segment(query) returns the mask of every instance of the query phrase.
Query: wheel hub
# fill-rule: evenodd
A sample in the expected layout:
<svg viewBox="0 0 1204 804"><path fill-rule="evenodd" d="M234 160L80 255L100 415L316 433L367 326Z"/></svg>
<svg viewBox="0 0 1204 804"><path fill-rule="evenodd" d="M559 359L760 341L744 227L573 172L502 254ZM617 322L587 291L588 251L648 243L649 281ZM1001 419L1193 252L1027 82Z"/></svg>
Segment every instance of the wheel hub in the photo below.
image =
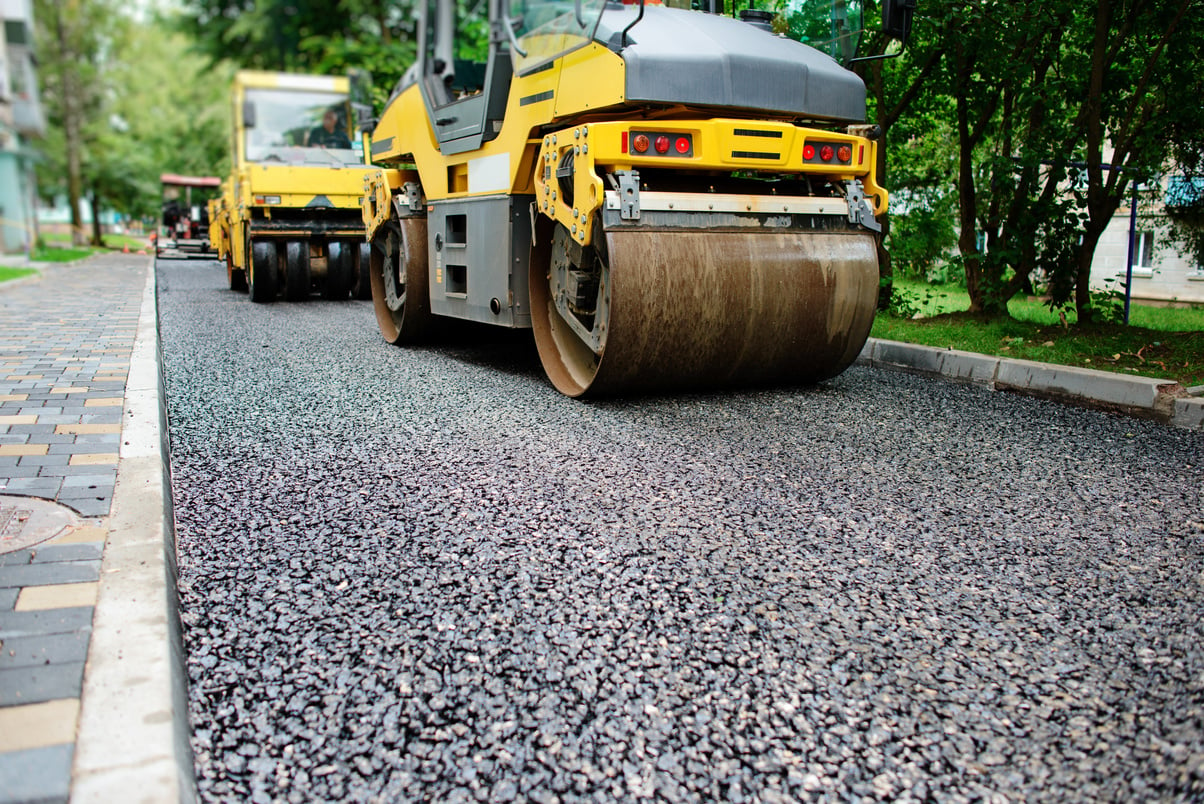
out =
<svg viewBox="0 0 1204 804"><path fill-rule="evenodd" d="M400 245L399 238L395 232L391 231L386 235L384 257L382 264L386 306L393 312L401 311L405 302L405 280L399 269L399 259Z"/></svg>

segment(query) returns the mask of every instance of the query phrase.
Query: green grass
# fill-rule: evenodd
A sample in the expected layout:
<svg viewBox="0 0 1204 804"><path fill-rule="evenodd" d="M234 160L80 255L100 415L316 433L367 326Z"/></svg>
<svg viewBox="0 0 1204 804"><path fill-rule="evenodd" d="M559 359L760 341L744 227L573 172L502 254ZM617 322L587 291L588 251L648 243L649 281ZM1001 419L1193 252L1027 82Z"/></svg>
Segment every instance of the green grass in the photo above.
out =
<svg viewBox="0 0 1204 804"><path fill-rule="evenodd" d="M8 281L35 274L38 272L35 269L0 266L0 284Z"/></svg>
<svg viewBox="0 0 1204 804"><path fill-rule="evenodd" d="M41 260L54 261L70 261L106 250L121 250L127 247L132 251L148 248L148 241L146 237L118 234L108 234L103 236L105 248L101 249L90 246L72 247L70 233L49 233L43 235L41 240L45 247L36 248L33 258ZM80 255L61 260L39 256L44 253L56 254L68 252L75 253Z"/></svg>
<svg viewBox="0 0 1204 804"><path fill-rule="evenodd" d="M123 235L112 234L104 236L104 241L107 248L111 249L120 250L127 246L132 251L148 248L148 242L147 238L130 235Z"/></svg>
<svg viewBox="0 0 1204 804"><path fill-rule="evenodd" d="M1072 319L1064 326L1058 315L1038 300L1014 300L1009 306L1011 319L985 320L968 314L969 300L964 290L903 281L895 285L917 299L923 319L903 319L878 314L871 333L873 337L987 354L1175 380L1188 387L1204 384L1204 308L1172 308L1131 305L1129 327L1122 324L1101 324L1078 328Z"/></svg>
<svg viewBox="0 0 1204 804"><path fill-rule="evenodd" d="M42 262L70 262L82 259L92 255L97 250L90 248L76 248L47 246L35 249L31 255L31 259Z"/></svg>

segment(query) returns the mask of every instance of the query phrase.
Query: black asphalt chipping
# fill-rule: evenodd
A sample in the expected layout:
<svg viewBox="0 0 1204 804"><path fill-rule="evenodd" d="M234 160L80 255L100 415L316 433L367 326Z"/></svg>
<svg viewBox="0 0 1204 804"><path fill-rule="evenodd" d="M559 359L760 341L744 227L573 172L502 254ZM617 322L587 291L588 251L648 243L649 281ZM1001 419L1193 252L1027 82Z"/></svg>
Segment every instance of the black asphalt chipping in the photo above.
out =
<svg viewBox="0 0 1204 804"><path fill-rule="evenodd" d="M203 800L686 801L1095 801L1186 800L1204 798L1204 513L1204 442L1198 432L859 366L818 387L581 403L558 395L542 376L529 336L471 329L417 350L382 343L368 302L255 305L228 289L219 264L159 264L159 305L168 396L182 604L199 790Z"/></svg>

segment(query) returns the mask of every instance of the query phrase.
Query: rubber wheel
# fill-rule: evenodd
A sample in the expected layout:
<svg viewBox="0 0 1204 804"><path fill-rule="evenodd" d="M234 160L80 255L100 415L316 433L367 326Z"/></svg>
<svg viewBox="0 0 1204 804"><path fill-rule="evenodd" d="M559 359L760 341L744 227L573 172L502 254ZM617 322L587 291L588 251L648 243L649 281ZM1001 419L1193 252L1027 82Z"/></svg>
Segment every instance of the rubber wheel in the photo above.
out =
<svg viewBox="0 0 1204 804"><path fill-rule="evenodd" d="M386 341L397 346L420 342L431 333L433 321L430 306L427 257L426 220L418 218L409 218L404 220L392 219L379 230L372 242L371 259L371 280L372 296L379 330Z"/></svg>
<svg viewBox="0 0 1204 804"><path fill-rule="evenodd" d="M277 275L278 259L276 243L269 241L251 241L250 253L251 257L251 269L249 283L249 294L252 301L258 303L269 303L275 301L277 290Z"/></svg>
<svg viewBox="0 0 1204 804"><path fill-rule="evenodd" d="M311 281L308 242L291 241L286 244L284 271L284 298L289 301L299 301L304 299L309 295L311 288Z"/></svg>
<svg viewBox="0 0 1204 804"><path fill-rule="evenodd" d="M353 274L353 266L352 261L354 244L338 242L330 242L328 246L326 278L322 288L322 298L330 300L342 300L347 298Z"/></svg>
<svg viewBox="0 0 1204 804"><path fill-rule="evenodd" d="M370 300L372 296L372 290L371 277L372 273L371 260L371 245L367 243L358 243L352 253L354 254L353 279L351 290L352 297L358 300Z"/></svg>

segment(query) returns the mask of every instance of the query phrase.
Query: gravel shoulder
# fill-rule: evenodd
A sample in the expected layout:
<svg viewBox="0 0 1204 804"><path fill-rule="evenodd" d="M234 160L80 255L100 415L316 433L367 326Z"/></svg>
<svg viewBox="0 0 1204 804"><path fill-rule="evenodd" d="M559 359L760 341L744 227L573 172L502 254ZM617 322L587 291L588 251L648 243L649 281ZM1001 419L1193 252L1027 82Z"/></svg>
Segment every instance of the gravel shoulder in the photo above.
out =
<svg viewBox="0 0 1204 804"><path fill-rule="evenodd" d="M815 388L581 403L559 396L543 378L530 339L520 333L460 332L427 349L399 350L379 340L369 302L256 305L226 289L217 264L158 264L184 626L199 793L204 800L759 801L813 800L1080 801L1186 800L1204 798L1204 512L1204 440L1197 432L861 366Z"/></svg>

